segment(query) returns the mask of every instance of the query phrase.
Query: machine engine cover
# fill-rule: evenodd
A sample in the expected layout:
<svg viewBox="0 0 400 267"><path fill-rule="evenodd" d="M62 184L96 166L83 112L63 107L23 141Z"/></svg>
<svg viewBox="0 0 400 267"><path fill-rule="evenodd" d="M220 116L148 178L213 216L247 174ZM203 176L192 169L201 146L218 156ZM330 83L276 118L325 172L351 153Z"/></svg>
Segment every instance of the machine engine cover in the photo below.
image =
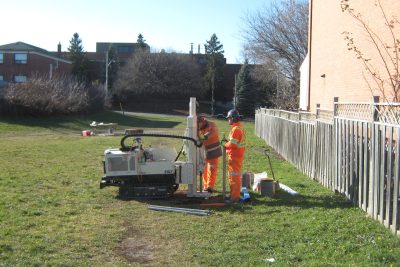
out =
<svg viewBox="0 0 400 267"><path fill-rule="evenodd" d="M100 189L109 186L118 186L120 197L125 198L163 198L171 195L177 190L178 185L175 181L175 169L174 160L176 156L175 150L160 148L162 149L153 148L148 149L135 149L131 151L122 151L118 149L107 149L104 153L104 175L100 184Z"/></svg>
<svg viewBox="0 0 400 267"><path fill-rule="evenodd" d="M116 149L107 149L104 154L105 174L106 177L124 176L141 175L154 175L171 174L175 173L174 162L168 159L160 158L154 149L150 150L145 150L143 151L136 149L132 151L127 151L127 152Z"/></svg>

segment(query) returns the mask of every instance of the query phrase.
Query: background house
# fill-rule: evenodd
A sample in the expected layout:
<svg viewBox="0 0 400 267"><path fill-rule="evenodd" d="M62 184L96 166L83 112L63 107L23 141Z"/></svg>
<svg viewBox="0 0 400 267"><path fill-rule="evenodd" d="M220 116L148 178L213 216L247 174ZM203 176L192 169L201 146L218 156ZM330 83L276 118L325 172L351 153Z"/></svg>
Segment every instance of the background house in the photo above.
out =
<svg viewBox="0 0 400 267"><path fill-rule="evenodd" d="M0 80L2 83L15 82L24 82L33 75L38 74L44 74L50 76L57 74L70 74L72 67L71 61L62 58L41 48L21 42L17 42L0 46Z"/></svg>
<svg viewBox="0 0 400 267"><path fill-rule="evenodd" d="M357 58L354 50L350 50L345 39L345 32L349 32L352 39L357 47L370 61L376 67L376 71L380 76L385 76L385 67L380 60L376 49L362 25L347 12L342 12L342 3L349 3L354 12L361 14L362 18L369 26L371 30L377 33L379 37L386 42L391 42L390 29L385 24L385 20L376 1L354 0L345 1L331 0L310 0L309 15L309 35L308 56L305 60L301 69L302 77L302 83L300 95L300 109L315 111L317 103L321 105L321 109L333 110L333 97L339 97L339 101L354 102L370 102L373 95L378 95L383 103L392 99L383 99L381 91L376 89L376 85L372 78L371 73L367 72L361 60ZM381 0L382 7L389 19L393 18L400 14L400 0ZM400 24L393 28L398 39L400 35ZM390 98L391 92L386 91L386 95Z"/></svg>
<svg viewBox="0 0 400 267"><path fill-rule="evenodd" d="M52 76L56 74L70 74L72 70L72 63L68 58L68 52L62 51L61 43L57 45L57 51L50 52L44 49L22 42L17 42L0 46L0 86L9 82L24 82L30 77L36 74ZM112 48L118 61L119 66L122 67L137 50L141 49L137 43L124 43L96 42L96 52L84 52L89 62L89 75L91 80L104 83L106 79L106 55L110 48ZM241 64L225 64L223 71L223 79L222 86L215 96L217 101L232 101L234 92L235 80L235 76L240 70ZM205 73L207 65L207 55L199 53L193 53L193 47L190 52L182 55L195 58L195 61L200 65L200 69ZM150 52L150 47L146 44L145 50ZM205 96L204 100L208 100L209 96Z"/></svg>

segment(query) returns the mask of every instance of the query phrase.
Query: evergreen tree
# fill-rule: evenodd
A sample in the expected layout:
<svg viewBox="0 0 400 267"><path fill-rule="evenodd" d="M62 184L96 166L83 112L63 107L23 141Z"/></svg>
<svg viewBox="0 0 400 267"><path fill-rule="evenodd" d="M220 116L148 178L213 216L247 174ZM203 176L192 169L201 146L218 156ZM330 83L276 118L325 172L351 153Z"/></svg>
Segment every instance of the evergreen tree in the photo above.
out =
<svg viewBox="0 0 400 267"><path fill-rule="evenodd" d="M69 54L69 58L72 62L72 73L81 81L86 81L87 83L88 73L88 61L85 55L85 53L83 49L82 41L80 38L78 33L74 33L73 36L70 41L70 45L68 48Z"/></svg>
<svg viewBox="0 0 400 267"><path fill-rule="evenodd" d="M245 116L250 116L254 115L255 106L255 102L257 98L257 93L254 88L252 80L250 73L250 68L246 59L240 70L237 79L237 85L236 108L238 109L239 113Z"/></svg>
<svg viewBox="0 0 400 267"><path fill-rule="evenodd" d="M214 32L209 41L206 41L205 47L205 51L207 55L208 62L207 64L206 81L209 88L211 92L211 115L214 115L215 97L214 99L215 92L220 86L222 80L223 72L223 67L225 63L224 58L223 52L224 54L223 46L218 39L218 38Z"/></svg>
<svg viewBox="0 0 400 267"><path fill-rule="evenodd" d="M137 40L137 44L138 44L140 48L145 49L147 46L146 41L141 33L139 33Z"/></svg>

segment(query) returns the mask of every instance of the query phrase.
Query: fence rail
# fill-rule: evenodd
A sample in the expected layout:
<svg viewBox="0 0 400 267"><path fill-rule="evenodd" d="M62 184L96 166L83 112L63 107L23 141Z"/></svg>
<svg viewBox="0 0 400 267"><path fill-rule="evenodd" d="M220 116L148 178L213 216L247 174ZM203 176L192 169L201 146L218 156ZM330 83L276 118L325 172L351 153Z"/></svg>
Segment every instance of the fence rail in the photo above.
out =
<svg viewBox="0 0 400 267"><path fill-rule="evenodd" d="M391 106L380 104L339 103L335 102L333 112L317 110L317 114L299 113L260 108L256 110L255 119L256 134L263 139L281 155L307 175L333 191L337 191L343 194L356 205L368 213L370 217L379 221L396 234L400 235L399 209L400 193L399 183L400 171L400 127L399 122L400 106Z"/></svg>

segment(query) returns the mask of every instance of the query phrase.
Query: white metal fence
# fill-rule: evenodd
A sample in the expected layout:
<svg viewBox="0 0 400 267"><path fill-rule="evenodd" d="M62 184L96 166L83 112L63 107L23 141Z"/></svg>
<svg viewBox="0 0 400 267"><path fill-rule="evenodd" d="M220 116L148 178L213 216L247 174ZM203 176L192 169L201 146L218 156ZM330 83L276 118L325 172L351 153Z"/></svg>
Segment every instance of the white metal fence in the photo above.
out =
<svg viewBox="0 0 400 267"><path fill-rule="evenodd" d="M369 214L373 218L380 221L395 234L400 235L399 211L400 137L399 111L400 105L389 105L373 103L341 103L335 102L334 110L330 112L317 110L317 114L299 113L261 108L256 110L255 121L256 134L264 140L287 160L293 164L301 171L330 189L341 193Z"/></svg>

